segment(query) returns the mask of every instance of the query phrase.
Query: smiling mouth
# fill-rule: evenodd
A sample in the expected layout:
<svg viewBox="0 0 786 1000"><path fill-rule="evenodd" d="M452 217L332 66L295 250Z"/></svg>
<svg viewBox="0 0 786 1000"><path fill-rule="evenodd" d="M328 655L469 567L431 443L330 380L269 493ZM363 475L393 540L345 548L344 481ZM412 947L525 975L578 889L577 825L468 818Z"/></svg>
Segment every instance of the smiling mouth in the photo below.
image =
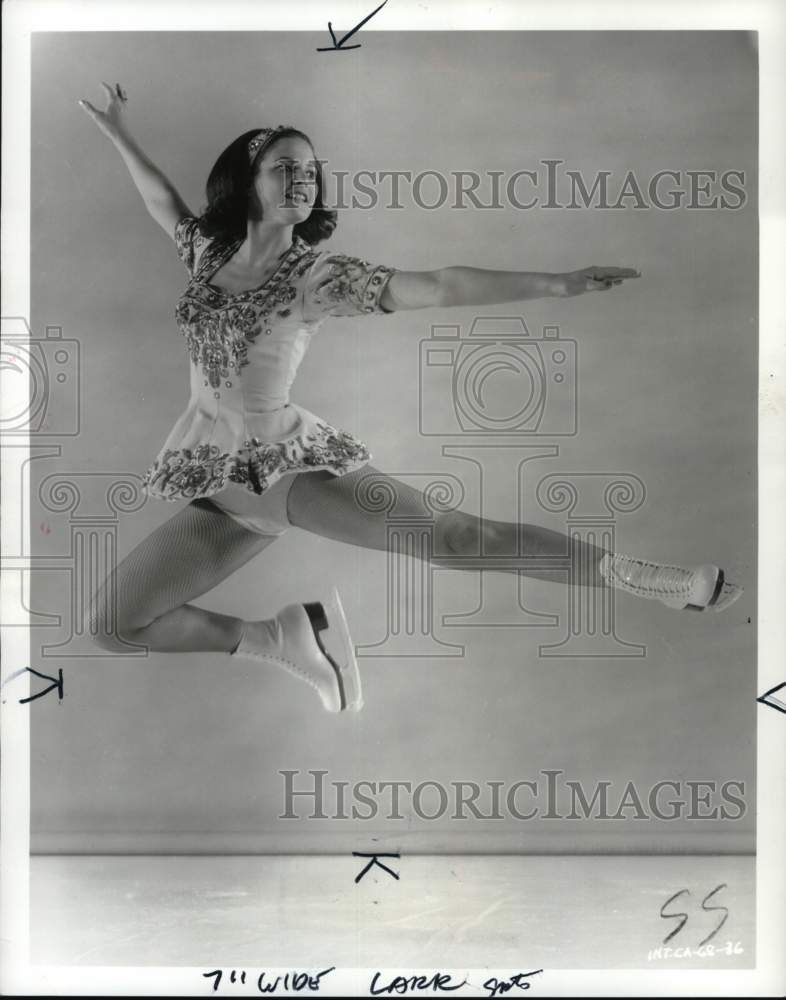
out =
<svg viewBox="0 0 786 1000"><path fill-rule="evenodd" d="M286 199L288 202L308 204L309 199L308 195L304 192L296 191L287 193Z"/></svg>

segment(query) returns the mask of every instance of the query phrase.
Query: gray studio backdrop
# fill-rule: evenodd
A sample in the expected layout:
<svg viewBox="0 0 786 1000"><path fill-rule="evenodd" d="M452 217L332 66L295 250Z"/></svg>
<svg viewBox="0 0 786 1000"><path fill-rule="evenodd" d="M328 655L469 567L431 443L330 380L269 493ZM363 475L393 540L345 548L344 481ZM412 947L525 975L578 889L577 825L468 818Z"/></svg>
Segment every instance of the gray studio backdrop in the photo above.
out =
<svg viewBox="0 0 786 1000"><path fill-rule="evenodd" d="M42 34L33 36L31 322L36 337L62 330L72 388L79 351L79 425L63 401L35 442L56 445L31 462L32 609L55 617L32 630L33 666L52 676L62 667L65 697L32 702L32 848L42 851L262 851L387 849L481 851L752 851L754 840L756 550L757 270L755 37L741 33L364 33L355 52L318 54L321 34L205 33ZM203 206L206 175L220 151L241 132L257 125L293 122L306 131L334 170L545 171L542 160L558 160L589 178L609 170L617 187L628 170L646 182L659 169L692 171L745 171L746 204L734 209L545 209L421 208L405 193L401 209L345 210L330 245L373 261L416 270L451 265L554 271L605 263L639 267L643 278L607 294L490 308L424 311L326 323L315 338L294 386L293 399L369 443L377 467L416 484L444 479L468 510L565 529L567 512L540 508L535 491L545 476L593 474L645 485L646 499L615 515L617 550L683 564L717 560L747 591L726 615L679 613L622 595L617 599L617 637L646 648L646 656L589 655L588 633L567 647L573 656L543 655L568 635L566 589L496 574L444 571L411 580L417 595L433 595L434 622L398 626L390 582L400 570L384 553L347 546L294 529L196 604L245 617L268 617L288 601L309 600L333 582L340 588L361 658L367 705L357 717L322 713L312 692L283 673L210 654L109 657L87 644L71 624L90 567L123 555L181 506L151 500L140 507L134 489L187 400L187 356L172 313L187 277L171 242L148 216L121 160L76 104L79 97L102 103L101 80L123 84L132 133L196 211ZM283 770L298 771L297 788L309 787L308 769L326 770L325 781L501 781L581 781L588 796L605 780L615 809L629 781L643 798L658 781L678 782L686 800L689 780L715 782L703 819L660 820L628 808L619 819L525 820L421 819L405 799L401 818L283 820ZM578 434L552 436L573 403L557 399L542 434L490 438L450 428L450 395L422 374L421 345L435 323L457 324L466 338L476 315L521 316L536 339L548 325L578 344ZM744 782L742 817L712 818L722 783ZM520 387L508 370L490 374L498 400L513 400ZM438 812L438 792L424 790L420 811ZM437 432L424 434L418 420L422 395L424 405ZM422 202L437 201L436 182L422 187ZM525 787L515 802L524 814L533 803ZM590 519L604 513L596 498L586 501Z"/></svg>

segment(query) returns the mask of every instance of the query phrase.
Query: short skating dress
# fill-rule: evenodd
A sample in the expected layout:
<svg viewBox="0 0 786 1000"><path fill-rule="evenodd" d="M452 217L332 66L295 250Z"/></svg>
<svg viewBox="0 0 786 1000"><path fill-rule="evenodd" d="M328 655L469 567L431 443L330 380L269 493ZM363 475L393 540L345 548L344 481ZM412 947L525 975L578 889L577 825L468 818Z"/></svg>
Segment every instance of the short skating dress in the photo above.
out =
<svg viewBox="0 0 786 1000"><path fill-rule="evenodd" d="M230 483L240 484L255 494L261 494L286 473L326 469L339 476L366 465L373 458L364 442L289 400L290 387L310 341L326 317L386 313L379 301L394 269L331 250L318 250L296 235L268 280L255 289L232 293L210 284L209 278L229 259L243 241L227 243L202 237L195 217L188 216L177 224L174 235L178 252L191 278L176 307L176 319L190 356L190 400L144 477L144 490L150 496L171 501L212 496Z"/></svg>

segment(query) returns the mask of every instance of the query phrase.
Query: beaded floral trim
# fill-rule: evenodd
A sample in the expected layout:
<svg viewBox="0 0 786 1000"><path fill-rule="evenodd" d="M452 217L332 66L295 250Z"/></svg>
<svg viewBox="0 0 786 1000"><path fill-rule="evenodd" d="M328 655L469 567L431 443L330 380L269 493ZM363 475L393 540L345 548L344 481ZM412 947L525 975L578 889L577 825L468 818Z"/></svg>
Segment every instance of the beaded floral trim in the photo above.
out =
<svg viewBox="0 0 786 1000"><path fill-rule="evenodd" d="M318 253L297 236L275 271L259 288L232 293L206 282L203 275L215 273L236 248L237 243L221 247L209 246L204 252L193 278L177 305L175 313L178 325L185 339L191 361L202 370L207 384L215 389L233 372L237 375L248 363L248 344L253 343L260 334L271 335L274 316L287 316L299 294L294 282L303 277L318 257ZM381 265L375 267L361 258L344 255L334 255L326 258L330 274L314 288L313 302L328 309L345 303L359 312L375 313L384 284L394 272L393 268Z"/></svg>
<svg viewBox="0 0 786 1000"><path fill-rule="evenodd" d="M342 254L328 257L326 261L330 269L330 276L316 286L314 293L314 302L330 305L339 305L346 302L363 312L375 312L379 299L382 287L394 272L393 268L383 265L373 266L369 262L357 257Z"/></svg>
<svg viewBox="0 0 786 1000"><path fill-rule="evenodd" d="M305 432L284 442L266 443L253 438L246 447L232 453L222 451L217 445L201 444L192 449L165 450L156 460L145 475L143 482L147 493L166 500L192 499L211 495L225 486L228 480L243 485L255 494L261 494L287 472L326 468L340 475L368 462L372 457L365 444L346 432L318 420L315 425L319 433Z"/></svg>
<svg viewBox="0 0 786 1000"><path fill-rule="evenodd" d="M302 239L297 237L275 271L259 288L233 294L203 281L202 276L218 269L237 247L237 243L222 247L211 246L206 249L193 278L177 305L175 312L177 323L184 337L191 362L201 368L207 384L215 389L233 372L237 375L248 363L248 347L263 331L267 336L272 333L271 314L287 315L298 293L292 282L310 267L317 255Z"/></svg>

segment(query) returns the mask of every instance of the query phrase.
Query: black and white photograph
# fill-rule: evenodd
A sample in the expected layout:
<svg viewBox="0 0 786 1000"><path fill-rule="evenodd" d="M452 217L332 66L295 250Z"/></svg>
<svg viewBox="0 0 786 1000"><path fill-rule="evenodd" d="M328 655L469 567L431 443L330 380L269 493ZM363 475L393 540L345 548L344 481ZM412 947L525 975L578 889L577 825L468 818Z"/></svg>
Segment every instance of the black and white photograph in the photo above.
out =
<svg viewBox="0 0 786 1000"><path fill-rule="evenodd" d="M786 682L784 621L784 147L782 121L786 11L765 0L731 14L721 5L378 3L32 3L4 5L2 407L2 992L32 995L537 995L783 995Z"/></svg>

